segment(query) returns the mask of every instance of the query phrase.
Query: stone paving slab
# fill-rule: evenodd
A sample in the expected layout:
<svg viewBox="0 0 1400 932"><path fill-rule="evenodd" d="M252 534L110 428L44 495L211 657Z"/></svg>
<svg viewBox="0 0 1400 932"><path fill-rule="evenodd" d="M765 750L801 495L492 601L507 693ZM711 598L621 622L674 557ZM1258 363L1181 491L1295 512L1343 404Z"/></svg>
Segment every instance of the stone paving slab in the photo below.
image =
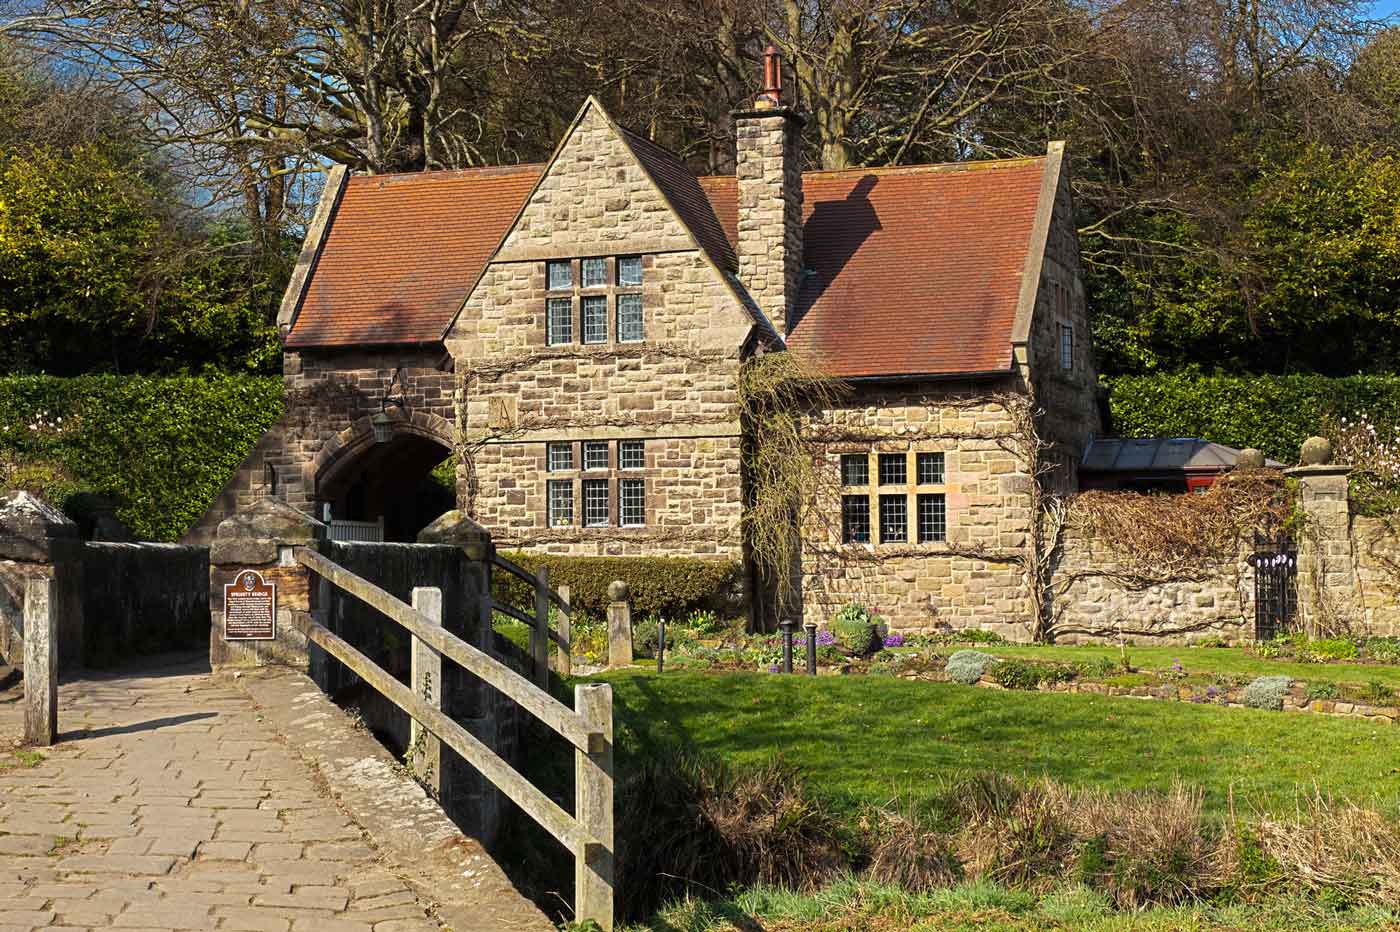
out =
<svg viewBox="0 0 1400 932"><path fill-rule="evenodd" d="M490 860L478 890L485 917L497 914L506 924L462 924L456 913L448 923L419 866L387 852L336 801L314 763L306 761L240 684L195 662L132 674L76 680L60 688L60 741L29 767L12 753L23 725L17 688L0 695L0 931L48 929L238 930L245 932L419 932L552 928L539 911L522 899Z"/></svg>

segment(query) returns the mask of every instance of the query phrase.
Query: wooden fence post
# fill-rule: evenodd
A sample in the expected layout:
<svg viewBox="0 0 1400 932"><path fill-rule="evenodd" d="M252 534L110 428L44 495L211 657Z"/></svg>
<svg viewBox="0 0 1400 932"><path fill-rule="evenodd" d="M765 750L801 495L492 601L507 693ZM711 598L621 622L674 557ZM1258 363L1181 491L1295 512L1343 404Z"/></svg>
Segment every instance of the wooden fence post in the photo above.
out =
<svg viewBox="0 0 1400 932"><path fill-rule="evenodd" d="M549 592L549 571L547 566L539 566L536 575L535 600L535 625L531 632L530 643L534 666L536 684L546 692L549 688L549 633L550 629L549 622L550 603Z"/></svg>
<svg viewBox="0 0 1400 932"><path fill-rule="evenodd" d="M24 592L23 629L25 712L25 742L45 747L53 745L57 736L57 684L58 662L56 605L53 596L53 579L46 577L34 577L26 580Z"/></svg>
<svg viewBox="0 0 1400 932"><path fill-rule="evenodd" d="M575 710L590 731L602 734L602 745L587 752L576 750L576 792L575 817L581 828L599 843L584 844L582 850L575 852L576 867L575 886L575 919L580 922L594 920L607 932L614 928L614 824L613 711L612 687L608 684L581 684L575 687Z"/></svg>
<svg viewBox="0 0 1400 932"><path fill-rule="evenodd" d="M558 633L560 641L557 665L558 672L565 677L571 674L572 628L572 608L570 587L566 585L560 585L557 590L559 596L563 603L569 607L567 611L561 609L559 613L558 628Z"/></svg>
<svg viewBox="0 0 1400 932"><path fill-rule="evenodd" d="M416 636L411 634L411 661L410 688L433 708L439 710L443 708L443 672L442 655ZM442 753L440 740L415 719L410 718L410 748L413 752L410 765L419 780L425 784L435 798L441 798L442 786ZM443 597L440 589L431 587L416 587L412 590L411 601L413 608L432 622L435 626L442 627Z"/></svg>

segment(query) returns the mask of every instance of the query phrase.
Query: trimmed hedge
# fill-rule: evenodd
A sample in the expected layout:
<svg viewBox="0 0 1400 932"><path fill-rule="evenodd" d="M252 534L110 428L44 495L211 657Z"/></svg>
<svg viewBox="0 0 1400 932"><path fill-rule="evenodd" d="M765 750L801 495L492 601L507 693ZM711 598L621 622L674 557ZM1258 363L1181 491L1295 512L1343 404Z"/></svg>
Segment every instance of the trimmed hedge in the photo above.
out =
<svg viewBox="0 0 1400 932"><path fill-rule="evenodd" d="M571 604L581 613L595 617L605 617L609 601L606 589L613 580L628 582L634 620L654 615L678 622L693 612L722 606L742 583L742 566L738 561L664 557L596 557L553 555L514 551L502 554L524 568L534 571L543 565L549 568L551 587L569 586ZM525 608L534 605L528 586L511 574L497 572L493 578L498 597L517 607Z"/></svg>
<svg viewBox="0 0 1400 932"><path fill-rule="evenodd" d="M1362 375L1337 378L1303 374L1295 375L1203 376L1164 374L1107 378L1112 433L1123 436L1195 436L1239 448L1254 447L1287 464L1297 464L1302 441L1320 431L1324 419L1366 415L1379 425L1400 423L1400 376Z"/></svg>
<svg viewBox="0 0 1400 932"><path fill-rule="evenodd" d="M0 376L0 483L35 490L78 519L99 498L114 503L116 517L139 539L173 541L201 516L260 436L281 414L282 382L279 377L221 375L167 377L94 375L71 378L44 376Z"/></svg>

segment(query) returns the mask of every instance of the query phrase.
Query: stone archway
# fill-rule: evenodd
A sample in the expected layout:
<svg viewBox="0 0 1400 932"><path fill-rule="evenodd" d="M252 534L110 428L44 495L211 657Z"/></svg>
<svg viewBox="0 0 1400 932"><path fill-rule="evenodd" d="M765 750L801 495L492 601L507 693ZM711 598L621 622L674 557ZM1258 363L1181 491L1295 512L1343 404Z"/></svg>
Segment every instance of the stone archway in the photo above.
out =
<svg viewBox="0 0 1400 932"><path fill-rule="evenodd" d="M318 517L324 517L327 506L333 520L360 522L381 522L383 541L414 541L418 531L444 512L456 507L455 485L445 485L432 479L433 469L449 457L456 446L456 430L448 420L430 413L390 409L390 439L377 441L370 417L362 417L326 441L304 469L303 482L313 493Z"/></svg>

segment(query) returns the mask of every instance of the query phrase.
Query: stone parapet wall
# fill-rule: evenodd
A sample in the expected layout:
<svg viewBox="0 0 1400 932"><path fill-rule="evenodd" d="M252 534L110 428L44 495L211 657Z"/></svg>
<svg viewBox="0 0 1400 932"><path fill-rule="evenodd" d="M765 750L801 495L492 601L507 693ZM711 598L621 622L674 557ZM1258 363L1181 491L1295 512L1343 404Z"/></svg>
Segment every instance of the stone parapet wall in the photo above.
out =
<svg viewBox="0 0 1400 932"><path fill-rule="evenodd" d="M1254 639L1254 570L1247 564L1248 551L1243 549L1235 562L1202 568L1197 578L1150 584L1135 576L1110 545L1075 527L1066 531L1061 554L1053 573L1053 627L1056 643L1097 643L1125 637L1140 641L1186 643L1219 637L1231 642Z"/></svg>
<svg viewBox="0 0 1400 932"><path fill-rule="evenodd" d="M83 640L84 666L100 668L109 666L133 654L149 654L201 646L206 639L209 615L208 548L154 543L119 543L89 542L83 546L82 602L85 622Z"/></svg>

